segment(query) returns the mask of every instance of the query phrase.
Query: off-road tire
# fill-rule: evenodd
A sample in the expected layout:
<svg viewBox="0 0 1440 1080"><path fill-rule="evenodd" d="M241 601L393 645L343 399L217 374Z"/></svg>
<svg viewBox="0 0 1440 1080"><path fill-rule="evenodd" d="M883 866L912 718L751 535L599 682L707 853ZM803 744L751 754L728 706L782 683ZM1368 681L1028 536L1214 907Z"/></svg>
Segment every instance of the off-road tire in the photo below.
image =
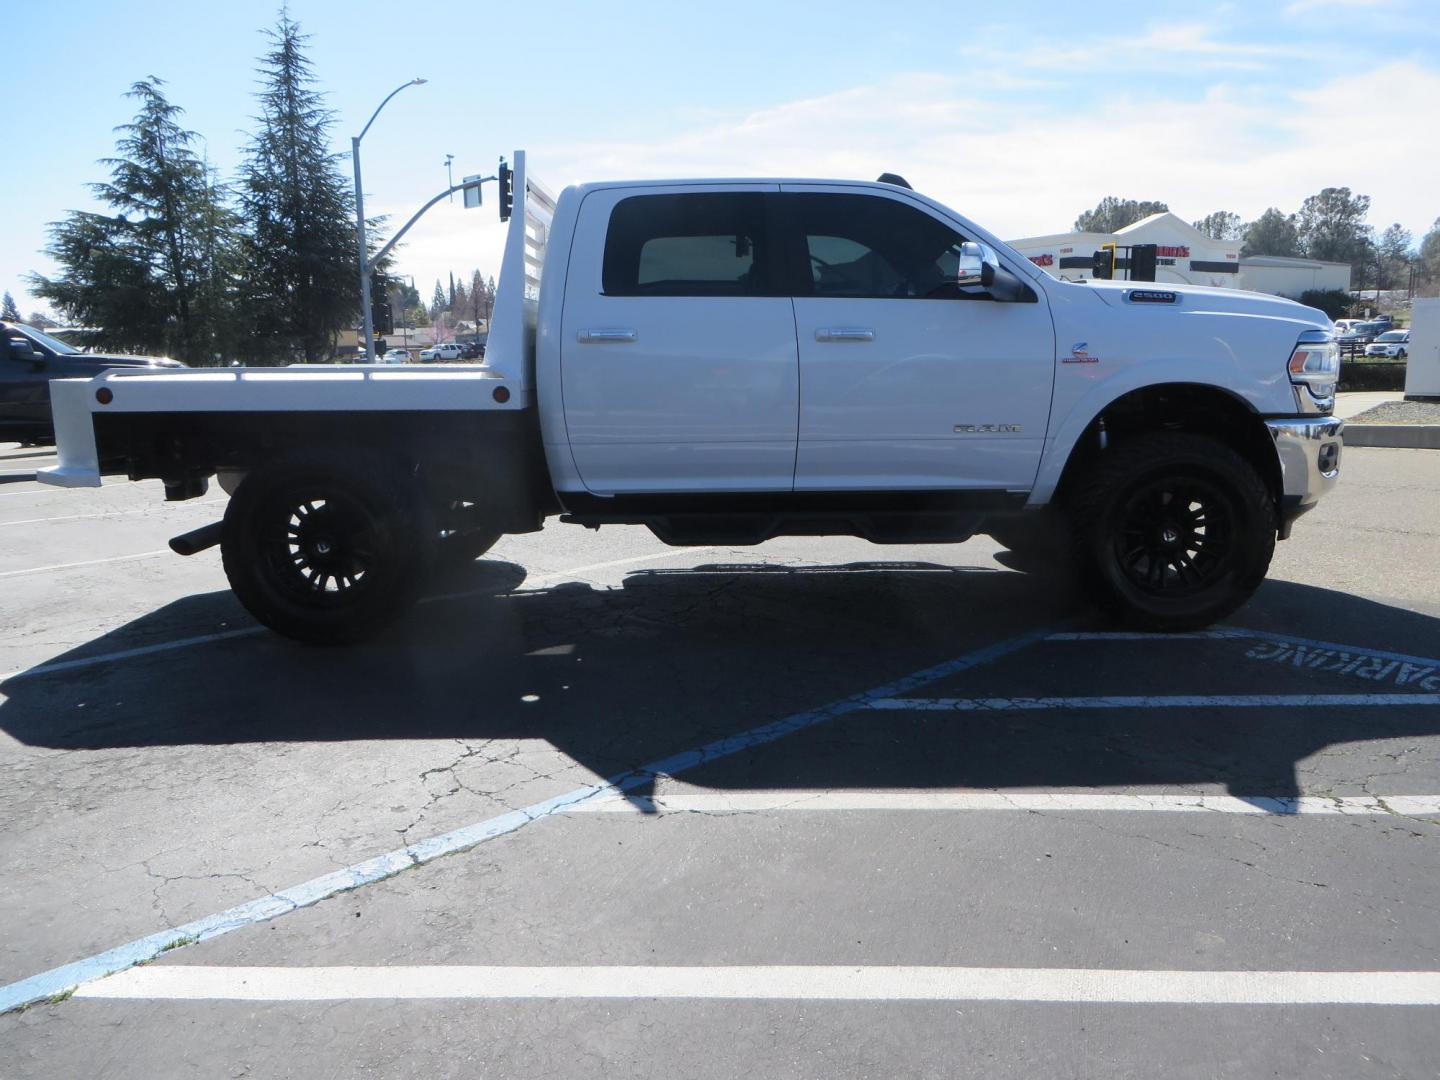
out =
<svg viewBox="0 0 1440 1080"><path fill-rule="evenodd" d="M1254 467L1234 450L1212 437L1182 432L1156 432L1134 436L1105 451L1069 493L1067 507L1072 523L1072 555L1082 583L1098 605L1127 623L1144 629L1171 632L1199 629L1220 620L1242 606L1264 580L1276 544L1278 519L1274 496Z"/></svg>
<svg viewBox="0 0 1440 1080"><path fill-rule="evenodd" d="M286 637L313 644L349 643L368 638L394 621L414 603L434 563L437 533L413 475L381 455L354 451L305 451L282 455L249 472L227 505L221 544L223 568L238 599L257 620Z"/></svg>

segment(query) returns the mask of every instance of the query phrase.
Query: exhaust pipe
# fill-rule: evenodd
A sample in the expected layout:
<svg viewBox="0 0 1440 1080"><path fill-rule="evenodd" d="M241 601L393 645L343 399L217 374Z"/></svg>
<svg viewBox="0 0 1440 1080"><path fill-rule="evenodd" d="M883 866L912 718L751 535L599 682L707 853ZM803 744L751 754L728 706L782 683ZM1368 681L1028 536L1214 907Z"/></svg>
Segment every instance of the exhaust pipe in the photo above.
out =
<svg viewBox="0 0 1440 1080"><path fill-rule="evenodd" d="M214 546L221 542L224 522L216 522L172 538L169 542L169 547L176 553L182 556L191 556Z"/></svg>

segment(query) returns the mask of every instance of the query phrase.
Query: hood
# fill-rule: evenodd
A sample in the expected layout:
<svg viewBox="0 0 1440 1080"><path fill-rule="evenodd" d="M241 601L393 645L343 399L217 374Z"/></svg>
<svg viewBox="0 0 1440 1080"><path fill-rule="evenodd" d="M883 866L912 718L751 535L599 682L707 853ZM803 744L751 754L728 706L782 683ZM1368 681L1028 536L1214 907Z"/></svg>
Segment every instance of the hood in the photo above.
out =
<svg viewBox="0 0 1440 1080"><path fill-rule="evenodd" d="M1247 290L1176 284L1101 280L1082 286L1093 290L1098 297L1111 306L1170 309L1198 313L1262 316L1303 323L1309 328L1333 330L1331 320L1324 312L1283 297Z"/></svg>
<svg viewBox="0 0 1440 1080"><path fill-rule="evenodd" d="M123 354L105 354L85 353L69 356L70 361L92 364L100 368L113 368L117 367L136 368L183 368L188 366L171 358Z"/></svg>

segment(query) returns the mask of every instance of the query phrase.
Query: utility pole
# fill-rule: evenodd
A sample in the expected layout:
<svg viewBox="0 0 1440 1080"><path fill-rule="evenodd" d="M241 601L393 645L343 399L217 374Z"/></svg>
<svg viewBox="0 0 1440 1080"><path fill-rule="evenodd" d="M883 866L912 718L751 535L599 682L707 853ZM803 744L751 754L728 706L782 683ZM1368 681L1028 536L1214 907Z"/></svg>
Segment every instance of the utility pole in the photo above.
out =
<svg viewBox="0 0 1440 1080"><path fill-rule="evenodd" d="M364 362L371 363L374 359L374 332L371 302L370 268L368 259L360 159L360 143L380 112L391 99L409 86L425 84L426 80L418 77L395 89L382 101L358 136L352 138L352 149L356 210L356 226L359 262L362 319L364 343Z"/></svg>
<svg viewBox="0 0 1440 1080"><path fill-rule="evenodd" d="M447 172L447 187L453 188L452 162L455 155L447 153L444 162ZM453 204L453 189L448 200Z"/></svg>

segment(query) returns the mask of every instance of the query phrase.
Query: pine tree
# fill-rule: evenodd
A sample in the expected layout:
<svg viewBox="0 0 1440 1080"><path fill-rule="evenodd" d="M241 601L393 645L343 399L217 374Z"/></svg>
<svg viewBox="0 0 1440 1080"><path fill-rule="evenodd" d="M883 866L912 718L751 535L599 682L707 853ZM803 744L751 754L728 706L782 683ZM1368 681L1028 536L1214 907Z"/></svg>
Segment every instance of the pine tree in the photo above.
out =
<svg viewBox="0 0 1440 1080"><path fill-rule="evenodd" d="M437 278L430 308L430 314L432 319L440 314L446 308L446 296L441 282Z"/></svg>
<svg viewBox="0 0 1440 1080"><path fill-rule="evenodd" d="M325 107L303 47L307 38L283 8L275 29L267 32L272 48L260 58L260 128L247 149L240 180L240 203L248 230L244 238L245 302L261 357L274 362L300 354L310 363L331 356L338 331L359 319L358 257L353 242L353 195L329 143L333 113Z"/></svg>
<svg viewBox="0 0 1440 1080"><path fill-rule="evenodd" d="M3 300L0 300L0 320L15 322L21 321L20 311L11 293L7 290L3 295Z"/></svg>
<svg viewBox="0 0 1440 1080"><path fill-rule="evenodd" d="M208 363L227 338L233 295L227 284L235 256L235 219L225 207L225 193L192 148L197 136L177 124L183 110L165 99L162 80L152 77L134 83L127 96L140 102L134 121L118 128L117 157L101 160L111 171L111 180L90 185L97 198L119 213L112 215L73 211L64 221L52 223L47 253L62 267L58 278L33 277L37 292L68 317L93 328L88 344L171 354L192 364Z"/></svg>

